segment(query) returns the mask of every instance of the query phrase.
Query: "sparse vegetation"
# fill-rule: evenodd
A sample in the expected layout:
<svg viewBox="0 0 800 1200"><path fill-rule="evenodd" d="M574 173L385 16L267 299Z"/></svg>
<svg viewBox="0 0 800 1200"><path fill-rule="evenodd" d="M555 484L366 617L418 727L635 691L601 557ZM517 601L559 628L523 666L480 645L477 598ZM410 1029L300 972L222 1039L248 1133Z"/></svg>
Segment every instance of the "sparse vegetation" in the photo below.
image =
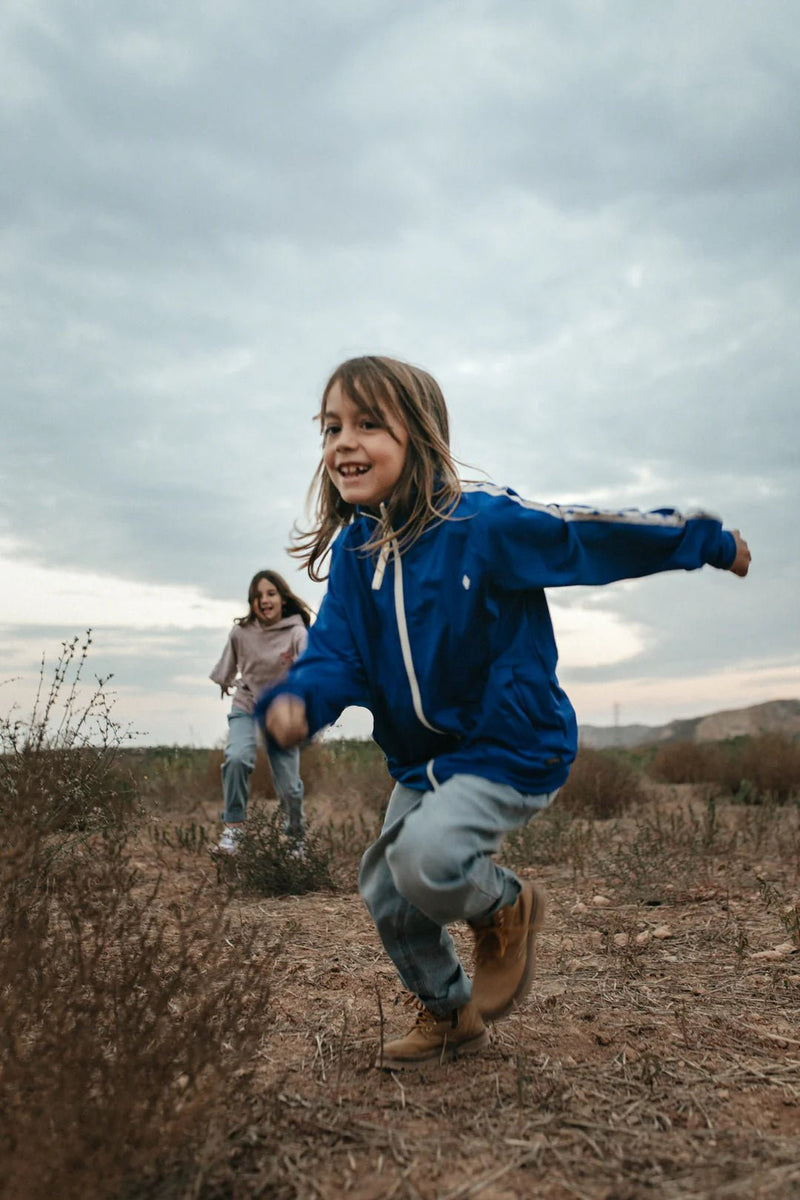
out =
<svg viewBox="0 0 800 1200"><path fill-rule="evenodd" d="M130 813L136 793L131 777L120 765L119 749L130 736L113 717L113 696L108 692L108 679L96 678L87 695L82 687L82 678L92 639L89 630L82 641L77 637L63 643L51 675L47 675L44 657L40 668L39 681L31 712L24 716L17 708L0 718L0 811L15 822L39 833L86 833L121 824Z"/></svg>
<svg viewBox="0 0 800 1200"><path fill-rule="evenodd" d="M616 816L644 803L645 795L640 776L623 757L609 751L604 752L581 748L565 785L559 792L554 803L573 815L602 820Z"/></svg>
<svg viewBox="0 0 800 1200"><path fill-rule="evenodd" d="M271 952L230 917L223 894L202 875L165 890L162 872L143 872L133 860L140 824L130 777L119 769L120 734L103 679L82 702L79 677L90 644L88 637L76 659L76 642L65 645L42 703L41 689L28 719L15 712L1 723L0 812L4 823L0 864L0 1194L22 1200L116 1197L177 1156L180 1160L230 1104L237 1076L261 1037L269 987Z"/></svg>
<svg viewBox="0 0 800 1200"><path fill-rule="evenodd" d="M301 895L311 891L329 891L332 887L330 853L312 826L308 828L305 839L301 844L284 835L282 814L277 809L270 813L254 808L249 817L244 835L234 856L217 856L216 863L221 879L249 894L266 896Z"/></svg>
<svg viewBox="0 0 800 1200"><path fill-rule="evenodd" d="M674 742L658 747L648 770L654 779L674 783L703 782L714 785L720 794L733 796L745 803L759 803L770 800L782 804L800 797L800 742L777 732L753 738L736 738L727 742L699 743Z"/></svg>
<svg viewBox="0 0 800 1200"><path fill-rule="evenodd" d="M15 1200L222 1200L410 1196L431 1200L588 1197L790 1197L800 1184L798 1019L800 1015L800 820L795 742L771 736L704 747L664 746L652 755L584 751L555 805L505 842L502 859L544 882L551 900L531 999L496 1028L485 1058L396 1079L371 1069L380 1026L390 1035L404 1019L400 987L354 888L358 859L378 829L391 786L379 752L367 742L319 742L303 753L310 835L303 858L284 837L267 770L255 775L248 831L240 856L218 862L207 852L218 836L220 750L130 747L113 717L106 681L99 680L84 701L76 674L89 644L70 645L30 718L14 712L2 723L0 901L0 1195ZM470 933L456 926L453 935L468 962Z"/></svg>

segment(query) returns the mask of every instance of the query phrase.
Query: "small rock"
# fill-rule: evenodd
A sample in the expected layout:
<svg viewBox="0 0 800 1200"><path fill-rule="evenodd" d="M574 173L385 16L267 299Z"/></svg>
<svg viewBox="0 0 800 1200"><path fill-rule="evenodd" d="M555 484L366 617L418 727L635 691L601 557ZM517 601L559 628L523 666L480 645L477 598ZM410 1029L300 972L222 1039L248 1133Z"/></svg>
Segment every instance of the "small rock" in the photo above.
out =
<svg viewBox="0 0 800 1200"><path fill-rule="evenodd" d="M763 951L752 954L751 957L756 960L773 961L778 961L787 957L796 952L794 944L790 942L785 942L772 949L768 949Z"/></svg>

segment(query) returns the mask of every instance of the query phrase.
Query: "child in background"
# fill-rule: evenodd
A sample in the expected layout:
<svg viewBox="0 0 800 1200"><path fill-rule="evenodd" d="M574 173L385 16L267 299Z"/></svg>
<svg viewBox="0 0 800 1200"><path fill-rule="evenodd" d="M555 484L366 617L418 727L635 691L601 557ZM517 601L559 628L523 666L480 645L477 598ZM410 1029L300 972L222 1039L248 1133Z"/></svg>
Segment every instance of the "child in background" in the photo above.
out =
<svg viewBox="0 0 800 1200"><path fill-rule="evenodd" d="M262 570L252 578L248 592L249 614L235 621L221 658L209 675L220 687L223 698L235 688L228 720L228 735L222 767L224 807L221 817L226 826L216 849L225 853L235 853L246 819L249 780L256 761L256 728L252 715L256 699L264 688L279 681L305 649L311 615L308 605L293 593L281 575L271 570ZM267 752L288 836L301 848L304 836L303 787L299 772L299 748L283 748L268 740Z"/></svg>
<svg viewBox="0 0 800 1200"><path fill-rule="evenodd" d="M544 588L596 584L707 564L745 576L751 559L746 542L705 513L685 518L672 509L612 512L531 503L503 486L459 481L450 452L447 409L439 386L427 372L390 358L365 357L342 363L325 386L321 405L322 459L312 486L318 492L314 528L296 538L293 551L317 580L331 550L328 590L302 660L256 705L256 715L277 744L291 748L334 721L348 704L368 707L394 784L381 835L362 857L359 888L400 978L419 1004L413 1029L383 1047L378 1065L391 1069L414 1067L480 1051L489 1042L485 1022L500 1019L528 993L534 959L534 938L545 913L542 890L492 859L504 837L547 806L565 780L577 750L576 716L556 677L557 654ZM475 938L475 978L468 979L446 926L467 920Z"/></svg>

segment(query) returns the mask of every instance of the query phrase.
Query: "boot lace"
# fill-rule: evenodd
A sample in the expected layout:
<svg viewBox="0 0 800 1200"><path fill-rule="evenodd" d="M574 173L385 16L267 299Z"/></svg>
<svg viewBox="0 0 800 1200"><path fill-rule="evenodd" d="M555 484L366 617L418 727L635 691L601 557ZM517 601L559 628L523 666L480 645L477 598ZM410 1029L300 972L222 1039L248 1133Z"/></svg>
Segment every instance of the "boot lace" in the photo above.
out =
<svg viewBox="0 0 800 1200"><path fill-rule="evenodd" d="M503 908L495 917L492 924L473 928L475 941L474 956L476 964L482 964L493 959L501 958L505 955L508 945L508 908Z"/></svg>
<svg viewBox="0 0 800 1200"><path fill-rule="evenodd" d="M442 1018L438 1016L429 1010L420 999L413 994L408 994L403 1001L404 1005L415 1010L414 1021L414 1028L431 1030L441 1022Z"/></svg>

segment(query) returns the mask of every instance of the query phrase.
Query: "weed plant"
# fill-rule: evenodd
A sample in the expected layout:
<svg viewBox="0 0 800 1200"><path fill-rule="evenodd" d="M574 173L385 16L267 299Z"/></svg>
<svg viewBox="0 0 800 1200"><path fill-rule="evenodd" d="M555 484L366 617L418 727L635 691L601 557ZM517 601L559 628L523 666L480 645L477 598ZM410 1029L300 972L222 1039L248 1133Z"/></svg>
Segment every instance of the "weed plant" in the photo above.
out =
<svg viewBox="0 0 800 1200"><path fill-rule="evenodd" d="M97 678L88 698L82 695L82 676L92 641L90 630L82 641L77 637L63 644L49 682L45 674L45 658L41 662L38 686L30 716L23 718L16 707L0 719L0 814L5 822L22 822L40 833L85 832L120 824L131 812L137 794L131 778L117 759L121 745L131 736L113 716L113 697L108 690L109 678Z"/></svg>
<svg viewBox="0 0 800 1200"><path fill-rule="evenodd" d="M541 865L564 864L570 866L575 879L587 874L597 857L599 844L604 839L594 822L599 819L606 821L621 813L642 807L646 798L640 775L626 759L612 752L581 748L565 785L561 788L551 806L507 838L502 851L504 861L516 869L531 864Z"/></svg>
<svg viewBox="0 0 800 1200"><path fill-rule="evenodd" d="M591 822L573 818L568 809L554 805L535 817L527 825L511 833L505 841L502 850L502 859L513 869L519 869L531 865L543 866L561 864L569 866L575 879L586 874L596 853L599 836L597 829Z"/></svg>
<svg viewBox="0 0 800 1200"><path fill-rule="evenodd" d="M800 950L800 901L792 900L786 896L780 887L774 882L757 875L757 880L761 897L767 912L776 907L781 922L787 935L796 947Z"/></svg>
<svg viewBox="0 0 800 1200"><path fill-rule="evenodd" d="M348 813L336 820L329 820L319 830L320 842L325 848L331 862L335 881L341 881L341 885L347 890L351 889L356 878L361 857L365 851L376 839L379 833L381 822L378 815L358 811L353 814Z"/></svg>
<svg viewBox="0 0 800 1200"><path fill-rule="evenodd" d="M800 817L797 812L771 802L749 807L721 804L713 788L707 786L701 798L679 806L671 805L665 808L654 806L610 824L605 841L596 843L595 867L598 873L613 882L622 897L636 902L662 900L668 887L671 894L719 887L741 858L747 860L754 855L769 855L779 861L796 862L800 843Z"/></svg>
<svg viewBox="0 0 800 1200"><path fill-rule="evenodd" d="M270 975L225 915L218 893L197 889L180 908L162 903L157 884L145 886L128 859L123 836L99 835L49 866L46 887L33 888L43 847L29 843L2 862L3 907L0 922L3 962L0 985L4 1015L0 1047L3 1066L0 1081L0 1170L9 1196L115 1197L123 1182L200 1134L212 1109L233 1085L229 1070L243 1060L260 1037Z"/></svg>
<svg viewBox="0 0 800 1200"><path fill-rule="evenodd" d="M271 956L227 917L226 894L204 882L182 897L162 879L146 881L136 868L129 848L137 814L135 791L125 790L125 804L118 804L118 780L112 769L119 731L102 679L81 710L76 684L91 641L65 643L51 685L38 695L29 722L13 714L3 722L3 751L0 799L5 820L0 872L0 1193L12 1199L115 1200L141 1186L168 1160L191 1161L193 1149L215 1123L227 1119L240 1073L262 1036L269 995Z"/></svg>
<svg viewBox="0 0 800 1200"><path fill-rule="evenodd" d="M210 839L205 825L192 820L188 825L176 824L170 826L154 824L149 827L149 833L152 840L158 846L172 849L177 848L192 854L197 854L210 849Z"/></svg>
<svg viewBox="0 0 800 1200"><path fill-rule="evenodd" d="M258 808L251 810L244 833L234 855L216 854L215 859L220 877L245 892L265 896L273 896L331 890L333 886L330 857L322 840L312 828L308 828L303 844L285 835L281 811L268 812Z"/></svg>

